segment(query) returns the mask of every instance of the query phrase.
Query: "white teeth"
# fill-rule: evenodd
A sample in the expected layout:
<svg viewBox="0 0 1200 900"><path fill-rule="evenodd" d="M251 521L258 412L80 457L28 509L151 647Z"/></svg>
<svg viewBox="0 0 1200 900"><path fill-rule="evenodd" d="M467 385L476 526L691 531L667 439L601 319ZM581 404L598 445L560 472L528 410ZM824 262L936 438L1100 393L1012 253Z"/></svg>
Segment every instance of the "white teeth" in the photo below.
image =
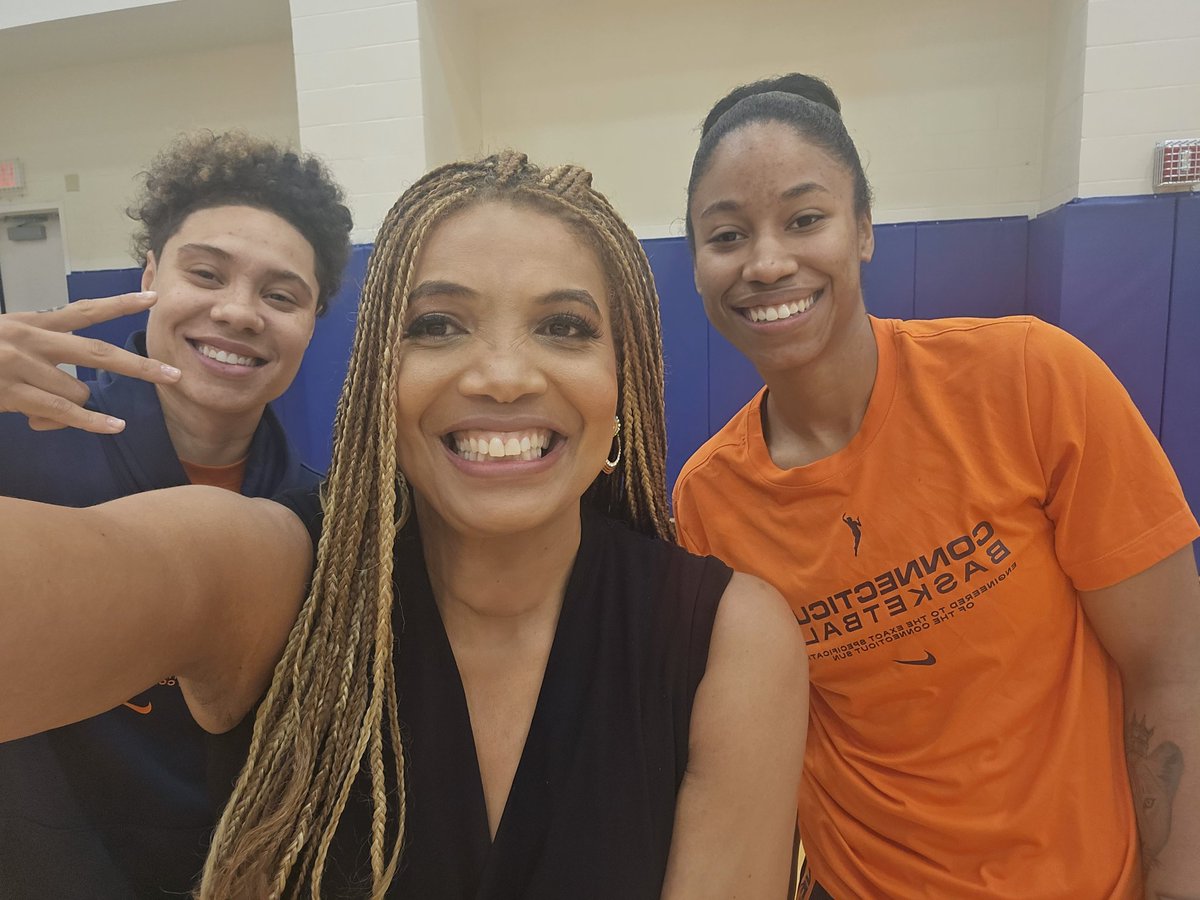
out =
<svg viewBox="0 0 1200 900"><path fill-rule="evenodd" d="M775 321L785 319L806 311L811 308L814 302L814 295L803 300L775 306L750 307L743 310L752 322Z"/></svg>
<svg viewBox="0 0 1200 900"><path fill-rule="evenodd" d="M523 432L459 432L448 435L448 444L457 450L458 455L469 461L480 462L519 459L525 461L533 461L541 458L551 439L551 432L547 429L531 429Z"/></svg>
<svg viewBox="0 0 1200 900"><path fill-rule="evenodd" d="M252 357L246 357L224 351L205 344L196 344L195 346L201 354L209 358L222 363L247 367L252 367L257 365L257 360Z"/></svg>

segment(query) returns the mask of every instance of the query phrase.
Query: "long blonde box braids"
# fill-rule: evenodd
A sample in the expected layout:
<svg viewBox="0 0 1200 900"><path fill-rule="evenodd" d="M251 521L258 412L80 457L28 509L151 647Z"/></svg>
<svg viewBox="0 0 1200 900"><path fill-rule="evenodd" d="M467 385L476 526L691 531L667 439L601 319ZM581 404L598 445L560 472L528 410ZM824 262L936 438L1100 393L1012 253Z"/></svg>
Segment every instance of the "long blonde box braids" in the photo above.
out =
<svg viewBox="0 0 1200 900"><path fill-rule="evenodd" d="M493 200L527 204L561 218L595 247L609 281L618 370L624 468L614 476L597 478L584 501L641 532L671 538L665 483L665 431L660 317L651 271L640 244L603 195L591 188L591 175L575 165L542 170L511 150L476 162L451 164L432 171L403 194L384 219L368 266L350 363L335 417L332 465L322 496L324 520L311 587L257 715L248 759L216 830L197 895L206 900L320 896L327 856L354 784L365 762L371 794L370 881L363 884L363 896L383 898L397 871L405 832L405 779L393 655L393 544L410 512L409 491L395 460L395 350L401 337L416 259L430 230L449 215L471 204ZM390 770L386 765L385 742L395 758Z"/></svg>

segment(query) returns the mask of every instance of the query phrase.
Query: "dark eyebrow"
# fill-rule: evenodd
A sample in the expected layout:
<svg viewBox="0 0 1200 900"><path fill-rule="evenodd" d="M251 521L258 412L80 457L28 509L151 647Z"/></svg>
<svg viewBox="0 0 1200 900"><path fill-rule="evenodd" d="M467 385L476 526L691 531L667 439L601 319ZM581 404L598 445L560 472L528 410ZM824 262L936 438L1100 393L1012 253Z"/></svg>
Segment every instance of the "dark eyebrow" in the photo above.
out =
<svg viewBox="0 0 1200 900"><path fill-rule="evenodd" d="M411 291L407 299L410 304L430 296L449 295L471 299L479 296L477 291L454 282L435 280L423 282ZM598 316L602 315L598 304L590 292L582 289L558 289L538 297L536 302L540 305L547 305L563 302L579 303L588 307Z"/></svg>
<svg viewBox="0 0 1200 900"><path fill-rule="evenodd" d="M590 292L582 289L560 289L548 293L538 298L538 304L547 305L562 302L572 302L579 303L590 308L596 316L602 317L601 309Z"/></svg>
<svg viewBox="0 0 1200 900"><path fill-rule="evenodd" d="M311 299L313 293L310 285L300 274L288 269L267 268L263 273L268 281L283 281L291 283L303 289L305 294ZM199 243L190 243L179 247L178 254L205 254L214 256L224 262L234 262L234 255L223 249L214 245Z"/></svg>
<svg viewBox="0 0 1200 900"><path fill-rule="evenodd" d="M475 296L476 292L462 285L448 281L433 280L423 282L412 290L407 297L410 304L429 296L444 295L451 295L467 297Z"/></svg>
<svg viewBox="0 0 1200 900"><path fill-rule="evenodd" d="M805 182L790 187L780 194L781 199L789 200L798 198L810 193L818 192L829 193L828 189L816 182ZM718 212L737 212L742 207L736 200L717 200L703 209L698 217L702 218Z"/></svg>

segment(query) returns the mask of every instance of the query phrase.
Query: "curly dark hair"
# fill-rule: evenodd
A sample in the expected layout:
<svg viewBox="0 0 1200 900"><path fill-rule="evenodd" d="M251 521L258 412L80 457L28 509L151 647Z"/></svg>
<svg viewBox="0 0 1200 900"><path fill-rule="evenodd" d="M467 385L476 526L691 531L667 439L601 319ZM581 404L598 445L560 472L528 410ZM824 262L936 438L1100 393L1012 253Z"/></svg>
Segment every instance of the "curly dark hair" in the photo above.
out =
<svg viewBox="0 0 1200 900"><path fill-rule="evenodd" d="M316 310L318 317L326 312L330 298L336 293L350 253L351 212L343 202L343 192L322 162L312 155L300 155L277 143L238 131L220 133L204 131L182 134L156 156L143 176L145 186L136 204L126 213L141 224L132 241L137 262L145 266L149 250L157 257L188 216L197 210L225 205L248 205L276 214L294 226L313 247L319 292Z"/></svg>

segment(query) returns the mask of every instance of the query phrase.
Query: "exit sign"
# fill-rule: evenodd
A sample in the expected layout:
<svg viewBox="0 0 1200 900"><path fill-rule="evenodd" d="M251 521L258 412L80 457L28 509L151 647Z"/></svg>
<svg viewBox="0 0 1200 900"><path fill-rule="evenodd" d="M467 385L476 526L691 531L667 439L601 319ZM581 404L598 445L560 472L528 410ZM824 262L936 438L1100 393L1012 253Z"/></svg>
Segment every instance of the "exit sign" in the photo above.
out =
<svg viewBox="0 0 1200 900"><path fill-rule="evenodd" d="M19 160L5 160L0 162L0 190L11 191L23 189L24 185L22 168Z"/></svg>

